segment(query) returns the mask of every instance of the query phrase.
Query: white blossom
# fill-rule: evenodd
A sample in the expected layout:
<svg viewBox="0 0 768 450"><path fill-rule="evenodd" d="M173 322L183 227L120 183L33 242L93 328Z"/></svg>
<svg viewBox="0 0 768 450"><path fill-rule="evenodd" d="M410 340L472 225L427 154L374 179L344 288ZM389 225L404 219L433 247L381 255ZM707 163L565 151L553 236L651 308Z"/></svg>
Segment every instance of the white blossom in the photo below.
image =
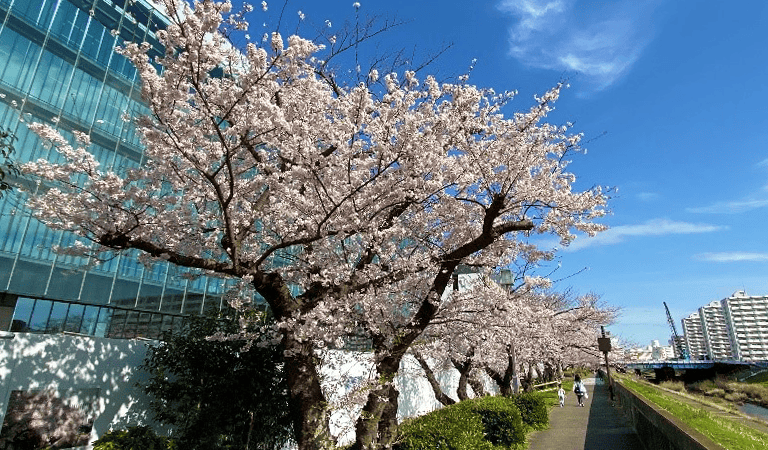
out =
<svg viewBox="0 0 768 450"><path fill-rule="evenodd" d="M284 340L287 361L309 377L318 372L312 352L328 349L353 330L377 337L372 382L361 383L356 397L380 402L392 385L378 373L393 352L401 355L434 325L438 314L459 314L463 306L484 305L494 329L525 329L516 317L535 318L553 310L531 304L536 297L492 303L493 296L443 295L459 262L474 267L501 267L523 261L538 262L552 256L527 243L527 234L550 234L568 243L576 232L595 233L605 228L596 221L605 213L606 196L600 188L579 190L568 167L581 139L566 128L545 123L563 86L548 90L527 109L505 116L510 96L470 85L465 77L458 83L439 83L432 77L419 78L415 73L368 73L369 82L334 89L318 64L325 57L323 45L296 35L283 39L278 32L263 34L264 46L251 43L236 52L221 31L231 30L227 3L167 1L171 22L161 35L166 51L157 70L146 46L128 42L120 51L135 65L150 115L131 118L145 146L141 165L126 171L102 167L89 150L89 136L80 133L72 143L50 126L30 123L30 128L58 152L59 158L23 164L25 176L45 181L48 188L32 195L29 204L38 219L55 229L71 232L91 245L70 248L86 258L107 250L136 249L148 265L160 258L208 274L242 281L228 297L238 308L251 308L252 293L259 293L271 307ZM493 340L485 327L466 328L457 325L446 330L454 335L463 329L467 339ZM525 288L541 291L548 282L532 276ZM539 342L550 350L557 338L548 332ZM226 67L228 77L208 76L217 67ZM500 348L498 342L480 351L486 357ZM360 66L347 66L355 80ZM502 306L515 314L500 314Z"/></svg>

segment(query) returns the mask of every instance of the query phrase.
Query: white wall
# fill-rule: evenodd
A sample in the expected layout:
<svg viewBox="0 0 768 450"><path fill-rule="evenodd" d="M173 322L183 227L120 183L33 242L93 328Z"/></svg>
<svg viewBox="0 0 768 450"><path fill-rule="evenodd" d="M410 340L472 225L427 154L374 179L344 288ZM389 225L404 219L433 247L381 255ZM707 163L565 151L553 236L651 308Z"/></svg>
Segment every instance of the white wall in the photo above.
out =
<svg viewBox="0 0 768 450"><path fill-rule="evenodd" d="M354 441L354 424L365 401L367 393L364 388L366 382L375 380L371 352L330 351L323 355L323 385L327 397L335 409L331 419L331 433L338 438L338 443L342 444ZM422 415L442 407L436 399L421 367L414 357L406 355L401 362L395 383L400 393L398 400L398 420ZM453 368L432 368L443 391L457 401L456 393L459 377L458 371ZM486 392L498 393L498 389L491 380L483 375ZM469 396L473 393L469 388Z"/></svg>
<svg viewBox="0 0 768 450"><path fill-rule="evenodd" d="M0 425L5 416L12 391L47 390L55 393L58 398L69 398L75 391L98 389L99 395L94 407L95 418L91 435L91 443L111 429L119 429L139 424L157 425L152 422L148 408L149 400L136 385L146 379L146 374L139 370L147 351L148 341L98 338L94 337L58 334L49 335L43 334L0 332ZM354 422L366 398L365 384L374 378L371 352L329 351L324 356L324 387L331 402L337 409L332 416L332 431L342 443L354 440ZM440 407L417 361L409 355L404 358L395 382L400 392L398 415L400 419L422 415ZM455 399L459 375L455 369L433 368L444 391ZM486 390L496 392L490 380L486 379Z"/></svg>
<svg viewBox="0 0 768 450"><path fill-rule="evenodd" d="M95 418L91 435L91 442L111 429L118 429L137 424L152 424L148 410L148 399L136 385L147 377L137 368L143 362L147 349L146 341L112 339L56 334L9 333L3 331L0 335L0 425L4 419L12 391L19 390L32 390L49 391L60 398L69 398L73 392L98 389L98 400L92 405Z"/></svg>

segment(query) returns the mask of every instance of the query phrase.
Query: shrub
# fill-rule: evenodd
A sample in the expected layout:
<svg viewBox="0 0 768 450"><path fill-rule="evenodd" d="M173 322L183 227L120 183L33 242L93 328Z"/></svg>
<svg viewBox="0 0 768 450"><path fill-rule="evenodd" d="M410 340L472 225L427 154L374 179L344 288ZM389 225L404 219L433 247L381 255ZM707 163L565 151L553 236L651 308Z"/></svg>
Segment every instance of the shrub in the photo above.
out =
<svg viewBox="0 0 768 450"><path fill-rule="evenodd" d="M762 385L758 384L741 384L741 390L752 399L764 401L768 401L768 388Z"/></svg>
<svg viewBox="0 0 768 450"><path fill-rule="evenodd" d="M188 317L182 329L166 335L161 343L149 349L143 366L150 378L140 386L151 399L151 407L155 420L173 428L173 435L179 446L185 450L220 450L243 449L249 441L251 448L270 449L282 449L292 435L290 411L282 352L280 346L255 344L245 351L243 341L217 341L207 339L218 332L228 335L239 332L237 317L213 314L208 316Z"/></svg>
<svg viewBox="0 0 768 450"><path fill-rule="evenodd" d="M747 394L746 394L742 392L732 392L724 394L724 399L730 402L738 403L741 404L745 402L748 398Z"/></svg>
<svg viewBox="0 0 768 450"><path fill-rule="evenodd" d="M512 399L501 397L483 397L462 402L404 422L400 427L397 450L429 450L438 448L462 450L467 449L488 450L518 448L525 442L525 432L520 412Z"/></svg>
<svg viewBox="0 0 768 450"><path fill-rule="evenodd" d="M544 398L541 394L535 393L522 393L511 398L518 408L522 416L522 421L527 425L535 429L540 430L546 428L548 424L548 409Z"/></svg>
<svg viewBox="0 0 768 450"><path fill-rule="evenodd" d="M175 450L175 446L173 441L165 437L159 436L150 428L146 426L134 426L124 430L114 430L109 432L94 442L93 450Z"/></svg>
<svg viewBox="0 0 768 450"><path fill-rule="evenodd" d="M468 407L475 413L480 416L484 426L485 438L493 444L502 448L512 448L519 444L523 444L525 440L525 434L522 415L515 402L508 398L502 397L484 397L466 402Z"/></svg>

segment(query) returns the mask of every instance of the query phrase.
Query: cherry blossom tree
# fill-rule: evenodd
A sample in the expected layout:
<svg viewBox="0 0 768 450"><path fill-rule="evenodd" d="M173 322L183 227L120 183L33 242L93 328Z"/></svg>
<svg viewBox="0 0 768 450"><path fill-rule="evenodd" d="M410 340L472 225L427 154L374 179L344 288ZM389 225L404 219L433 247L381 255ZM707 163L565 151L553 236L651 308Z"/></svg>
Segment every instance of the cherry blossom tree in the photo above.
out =
<svg viewBox="0 0 768 450"><path fill-rule="evenodd" d="M156 35L166 49L164 57L150 61L145 44L127 44L121 51L137 66L150 116L134 118L146 148L139 168L111 167L88 152L90 137L76 132L77 143L68 142L53 128L42 123L30 126L62 155L61 162L38 161L24 165L25 174L39 178L46 188L29 202L39 219L51 227L76 233L81 242L65 251L94 257L130 249L201 273L240 280L233 305L244 307L257 293L273 311L284 348L296 439L300 449L319 449L334 444L328 425L329 409L320 382L316 349L337 344L354 329L373 342L376 377L356 426L357 442L361 449L386 448L394 437L398 393L392 380L404 355L434 319L458 264L499 267L532 250L518 234L551 233L568 243L577 231L593 234L604 228L593 220L603 215L607 195L598 187L576 192L574 175L567 172L568 156L578 151L580 136L567 127L543 123L562 89L559 85L536 99L530 110L507 117L501 112L514 96L472 86L464 77L456 83L439 83L432 77L417 78L414 72L380 74L373 69L365 81L345 87L325 65L328 48L304 38L272 33L265 42L249 42L238 49L231 44L231 36L248 28L228 2L165 0L171 24Z"/></svg>
<svg viewBox="0 0 768 450"><path fill-rule="evenodd" d="M597 350L596 336L600 325L614 321L616 310L606 305L593 294L575 297L570 292L558 293L550 290L544 279L529 278L519 286L501 286L486 277L477 276L468 286L446 295L440 309L418 343L410 349L423 369L433 389L437 400L446 405L456 401L442 390L424 354L428 355L436 367L453 366L460 374L457 396L460 401L468 397L467 384L471 385L476 396L484 394L476 372L483 372L493 380L503 395L511 395L517 386L512 382L518 378L522 367L526 366L530 369L542 364L553 373L566 360L570 361L573 352ZM532 370L522 371L523 386L530 388L533 382Z"/></svg>

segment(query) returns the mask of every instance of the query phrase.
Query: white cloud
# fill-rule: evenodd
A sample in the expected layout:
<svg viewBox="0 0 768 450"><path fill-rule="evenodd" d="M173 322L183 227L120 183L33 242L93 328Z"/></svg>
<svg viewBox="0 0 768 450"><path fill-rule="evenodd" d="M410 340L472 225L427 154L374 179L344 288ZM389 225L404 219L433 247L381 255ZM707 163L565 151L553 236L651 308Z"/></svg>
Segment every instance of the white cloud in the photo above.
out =
<svg viewBox="0 0 768 450"><path fill-rule="evenodd" d="M660 197L658 193L648 192L641 192L636 195L639 200L645 202L649 202L657 200Z"/></svg>
<svg viewBox="0 0 768 450"><path fill-rule="evenodd" d="M570 72L583 76L592 89L601 90L611 85L631 68L653 36L653 25L652 14L660 1L619 0L611 2L590 2L578 0L501 0L498 9L518 19L511 25L509 34L510 54L524 63L533 67Z"/></svg>
<svg viewBox="0 0 768 450"><path fill-rule="evenodd" d="M720 213L731 214L740 213L768 206L768 199L750 199L746 200L725 202L718 202L711 205L701 207L687 208L686 211L693 213Z"/></svg>
<svg viewBox="0 0 768 450"><path fill-rule="evenodd" d="M623 225L612 227L605 231L593 237L580 237L575 240L567 247L562 250L571 252L592 246L617 244L623 242L627 239L633 237L660 236L683 234L689 234L708 233L722 230L724 227L713 225L674 221L666 219L653 219L641 224L633 225Z"/></svg>
<svg viewBox="0 0 768 450"><path fill-rule="evenodd" d="M746 252L714 252L712 253L704 253L696 255L696 259L704 261L715 262L768 262L768 253Z"/></svg>

